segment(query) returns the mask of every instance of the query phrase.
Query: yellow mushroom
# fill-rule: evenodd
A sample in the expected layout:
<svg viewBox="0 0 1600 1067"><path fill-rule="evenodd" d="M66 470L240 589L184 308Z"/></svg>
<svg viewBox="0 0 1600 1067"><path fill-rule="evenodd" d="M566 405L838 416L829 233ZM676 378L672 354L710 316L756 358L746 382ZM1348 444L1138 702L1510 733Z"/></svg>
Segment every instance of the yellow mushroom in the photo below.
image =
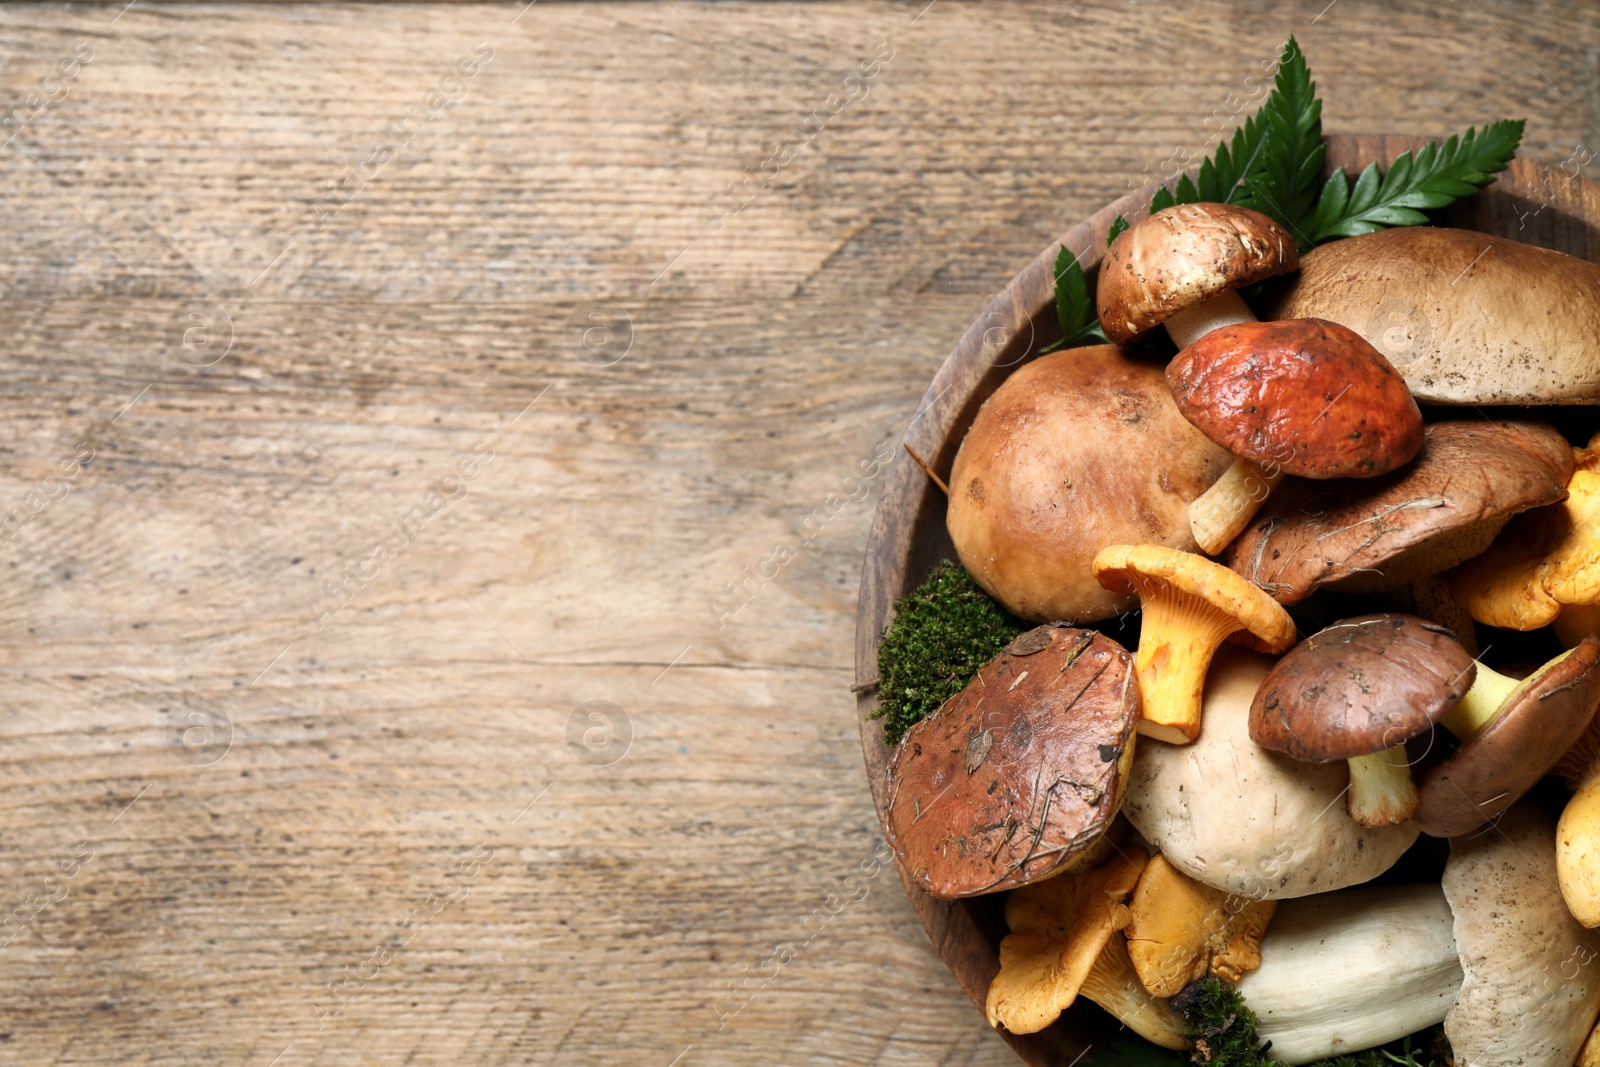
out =
<svg viewBox="0 0 1600 1067"><path fill-rule="evenodd" d="M1201 700L1207 669L1217 648L1232 634L1245 630L1258 650L1281 654L1296 642L1296 627L1287 612L1260 588L1234 572L1199 555L1153 545L1112 545L1102 550L1092 562L1096 578L1109 590L1137 593L1142 604L1141 637L1134 664L1144 706L1137 732L1174 744L1185 744L1197 738L1201 724Z"/></svg>
<svg viewBox="0 0 1600 1067"><path fill-rule="evenodd" d="M1564 606L1600 604L1600 472L1579 467L1568 480L1566 502L1528 511L1513 519L1484 554L1457 567L1451 574L1450 584L1456 600L1477 622L1522 631L1538 629L1556 621Z"/></svg>
<svg viewBox="0 0 1600 1067"><path fill-rule="evenodd" d="M1230 982L1260 965L1260 941L1277 906L1276 900L1257 900L1227 893L1189 878L1159 854L1151 859L1130 900L1130 921L1125 930L1132 964L1148 993L1158 997L1173 997L1191 982L1211 974Z"/></svg>
<svg viewBox="0 0 1600 1067"><path fill-rule="evenodd" d="M1182 1020L1165 1002L1150 996L1138 978L1120 931L1130 919L1126 900L1148 861L1144 850L1132 845L1095 871L1064 874L1011 891L1005 908L1010 933L1000 942L1000 971L992 981L985 1006L990 1024L1019 1034L1038 1032L1052 1023L1081 995L1095 1002L1151 1042L1173 1049L1186 1047Z"/></svg>

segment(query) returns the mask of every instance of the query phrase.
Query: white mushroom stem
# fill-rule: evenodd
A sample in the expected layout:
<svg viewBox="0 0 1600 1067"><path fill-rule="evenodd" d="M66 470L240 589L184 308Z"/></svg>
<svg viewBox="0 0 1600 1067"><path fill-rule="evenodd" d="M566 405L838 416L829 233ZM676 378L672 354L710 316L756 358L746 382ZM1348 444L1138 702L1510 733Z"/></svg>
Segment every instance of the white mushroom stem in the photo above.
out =
<svg viewBox="0 0 1600 1067"><path fill-rule="evenodd" d="M1256 317L1236 291L1229 290L1176 313L1167 319L1164 324L1171 338L1180 349L1185 348L1209 332L1226 326L1257 321Z"/></svg>
<svg viewBox="0 0 1600 1067"><path fill-rule="evenodd" d="M1217 555L1243 531L1283 475L1282 468L1265 468L1247 459L1238 456L1218 480L1190 504L1189 515L1192 534L1198 546L1207 555Z"/></svg>
<svg viewBox="0 0 1600 1067"><path fill-rule="evenodd" d="M1300 1064L1374 1047L1442 1021L1454 1001L1463 977L1452 928L1453 914L1439 884L1358 888L1282 902L1261 944L1262 966L1242 977L1237 988L1259 1017L1258 1036L1272 1042L1271 1056L1289 1064Z"/></svg>
<svg viewBox="0 0 1600 1067"><path fill-rule="evenodd" d="M1379 752L1349 759L1350 787L1347 799L1348 814L1358 823L1367 828L1397 825L1410 818L1418 806L1419 795L1410 773L1410 766L1405 747L1401 744Z"/></svg>

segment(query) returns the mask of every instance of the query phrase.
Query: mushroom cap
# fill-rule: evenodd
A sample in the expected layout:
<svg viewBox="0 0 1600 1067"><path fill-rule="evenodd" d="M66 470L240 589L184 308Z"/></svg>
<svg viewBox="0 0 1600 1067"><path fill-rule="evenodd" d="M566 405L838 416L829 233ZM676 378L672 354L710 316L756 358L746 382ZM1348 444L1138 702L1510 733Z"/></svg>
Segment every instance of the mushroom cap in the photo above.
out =
<svg viewBox="0 0 1600 1067"><path fill-rule="evenodd" d="M1381 354L1351 329L1324 320L1304 319L1241 323L1213 330L1178 353L1167 368L1167 380L1182 415L1234 455L1307 479L1364 478L1385 474L1409 462L1422 447L1423 416L1398 373Z"/></svg>
<svg viewBox="0 0 1600 1067"><path fill-rule="evenodd" d="M1572 449L1555 429L1540 423L1460 419L1426 425L1423 446L1414 463L1388 475L1368 480L1322 483L1299 481L1281 485L1228 550L1227 563L1284 604L1298 603L1326 583L1354 592L1379 591L1444 571L1484 550L1515 513L1561 501L1573 469Z"/></svg>
<svg viewBox="0 0 1600 1067"><path fill-rule="evenodd" d="M1297 268L1300 259L1294 239L1279 223L1254 210L1218 203L1193 203L1168 207L1134 223L1111 244L1099 271L1096 299L1100 322L1109 340L1121 346L1180 311L1218 295Z"/></svg>
<svg viewBox="0 0 1600 1067"><path fill-rule="evenodd" d="M1489 625L1519 630L1537 629L1555 622L1563 605L1591 605L1600 602L1600 471L1576 470L1567 483L1567 497L1560 505L1529 510L1512 521L1483 555L1462 564L1451 574L1451 588L1456 598L1474 619Z"/></svg>
<svg viewBox="0 0 1600 1067"><path fill-rule="evenodd" d="M1570 1067L1587 1037L1600 1005L1600 960L1590 936L1567 912L1556 886L1555 831L1550 818L1526 802L1506 812L1493 831L1454 840L1441 884L1454 914L1453 929L1465 978L1456 1000L1445 1019L1445 1030L1458 1067Z"/></svg>
<svg viewBox="0 0 1600 1067"><path fill-rule="evenodd" d="M997 891L1040 879L1070 864L1102 834L1114 818L1124 789L1140 703L1129 654L1111 639L1092 631L1045 625L1020 635L935 713L909 730L891 757L887 837L909 878L936 898L951 899Z"/></svg>
<svg viewBox="0 0 1600 1067"><path fill-rule="evenodd" d="M1239 622L1240 628L1250 633L1261 651L1282 652L1292 645L1297 635L1293 621L1280 606L1255 585L1226 568L1195 553L1149 544L1112 544L1093 557L1093 572L1101 584L1112 590L1141 591L1166 588L1206 602Z"/></svg>
<svg viewBox="0 0 1600 1067"><path fill-rule="evenodd" d="M1600 350L1593 341L1600 333L1600 266L1564 254L1473 231L1404 226L1328 243L1306 254L1297 276L1265 306L1273 317L1319 317L1338 322L1359 332L1393 362L1418 400L1441 404L1600 404Z"/></svg>
<svg viewBox="0 0 1600 1067"><path fill-rule="evenodd" d="M1102 589L1091 572L1090 561L1103 545L1131 541L1195 550L1187 508L1227 467L1231 458L1179 415L1159 369L1125 358L1109 345L1048 354L1016 370L983 405L961 445L951 472L946 524L962 564L986 590L1019 617L1035 621L1090 621L1112 617L1135 606L1133 598Z"/></svg>
<svg viewBox="0 0 1600 1067"><path fill-rule="evenodd" d="M1140 834L1187 876L1227 892L1255 899L1280 899L1327 892L1370 880L1390 868L1420 833L1412 823L1368 829L1352 821L1341 802L1349 779L1344 765L1302 763L1261 748L1248 737L1248 717L1254 694L1272 666L1269 658L1225 646L1213 662L1204 697L1205 726L1197 740L1185 746L1141 745L1130 776L1122 812Z"/></svg>
<svg viewBox="0 0 1600 1067"><path fill-rule="evenodd" d="M1249 735L1259 745L1302 761L1325 762L1375 753L1399 745L1428 729L1465 694L1476 676L1476 663L1448 630L1413 615L1377 614L1344 620L1304 640L1274 665L1251 704Z"/></svg>
<svg viewBox="0 0 1600 1067"><path fill-rule="evenodd" d="M1129 922L1129 910L1123 902L1135 886L1148 856L1139 846L1130 846L1095 870L1066 874L1016 890L1007 897L1005 912L1009 932L998 948L1000 969L991 983L985 1009L991 1026L1003 1025L1012 1033L1034 1033L1049 1025L1075 1000L1087 976L1112 936Z"/></svg>
<svg viewBox="0 0 1600 1067"><path fill-rule="evenodd" d="M1143 986L1154 996L1171 998L1191 982L1213 973L1227 981L1238 981L1241 974L1260 965L1260 942L1278 902L1232 896L1187 877L1159 853L1150 860L1129 902L1130 920L1126 928L1129 956Z"/></svg>
<svg viewBox="0 0 1600 1067"><path fill-rule="evenodd" d="M1539 781L1582 736L1600 704L1600 635L1591 635L1574 648L1518 684L1497 715L1448 759L1432 767L1419 784L1419 804L1411 819L1425 832L1435 837L1454 837L1471 832L1502 813Z"/></svg>

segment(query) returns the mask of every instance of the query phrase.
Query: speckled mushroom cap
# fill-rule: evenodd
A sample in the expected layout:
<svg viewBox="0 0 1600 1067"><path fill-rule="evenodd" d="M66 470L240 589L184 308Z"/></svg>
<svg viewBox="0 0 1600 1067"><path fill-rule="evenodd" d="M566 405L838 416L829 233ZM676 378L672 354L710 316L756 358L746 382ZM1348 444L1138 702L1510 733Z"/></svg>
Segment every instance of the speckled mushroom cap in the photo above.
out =
<svg viewBox="0 0 1600 1067"><path fill-rule="evenodd" d="M1233 648L1223 648L1213 662L1204 697L1204 730L1188 745L1143 744L1130 776L1122 813L1141 835L1183 873L1214 888L1253 899L1282 899L1327 892L1370 880L1389 868L1414 843L1420 831L1411 823L1367 829L1352 820L1341 801L1349 781L1345 765L1302 763L1259 747L1249 736L1248 723L1252 698L1271 667L1271 658Z"/></svg>
<svg viewBox="0 0 1600 1067"><path fill-rule="evenodd" d="M1453 840L1441 885L1454 914L1453 928L1465 979L1444 1024L1457 1067L1570 1067L1588 1035L1600 1005L1600 944L1567 913L1556 884L1555 826L1547 815L1525 802L1508 810L1492 831Z"/></svg>
<svg viewBox="0 0 1600 1067"><path fill-rule="evenodd" d="M1307 479L1364 478L1385 474L1409 462L1422 447L1423 416L1399 375L1381 354L1352 330L1317 318L1280 321L1240 323L1212 330L1177 354L1167 367L1167 380L1182 415L1234 455Z"/></svg>
<svg viewBox="0 0 1600 1067"><path fill-rule="evenodd" d="M1101 345L1046 355L1016 370L983 405L966 435L952 466L946 524L961 562L978 583L1018 617L1038 622L1063 620L1080 623L1111 617L1137 606L1134 596L1102 588L1090 569L1095 554L1108 543L1150 543L1194 551L1187 507L1226 469L1231 458L1179 415L1159 369L1124 357L1113 347Z"/></svg>
<svg viewBox="0 0 1600 1067"><path fill-rule="evenodd" d="M1477 664L1447 629L1411 615L1385 614L1350 618L1327 628L1300 643L1273 666L1251 705L1249 736L1259 745L1304 761L1325 762L1352 758L1389 749L1430 728L1471 687Z"/></svg>
<svg viewBox="0 0 1600 1067"><path fill-rule="evenodd" d="M1321 317L1358 331L1394 363L1418 399L1433 404L1600 404L1600 266L1564 254L1473 231L1426 227L1401 227L1332 242L1310 251L1284 293L1267 303L1264 313L1276 317Z"/></svg>
<svg viewBox="0 0 1600 1067"><path fill-rule="evenodd" d="M1543 777L1579 739L1600 705L1600 635L1590 635L1570 652L1518 684L1495 717L1450 758L1432 767L1419 784L1419 804L1411 819L1426 833L1438 837L1455 837L1469 833L1505 811Z"/></svg>
<svg viewBox="0 0 1600 1067"><path fill-rule="evenodd" d="M1535 422L1473 419L1440 421L1425 426L1422 449L1411 465L1380 478L1345 482L1293 482L1280 486L1226 554L1228 565L1285 604L1296 604L1327 583L1350 592L1378 591L1441 572L1483 551L1515 513L1563 501L1574 461L1572 448L1554 428Z"/></svg>
<svg viewBox="0 0 1600 1067"><path fill-rule="evenodd" d="M1168 207L1134 223L1111 244L1099 270L1096 300L1100 321L1109 340L1121 346L1180 311L1218 295L1297 268L1299 261L1295 240L1279 223L1254 210L1218 203L1193 203Z"/></svg>
<svg viewBox="0 0 1600 1067"><path fill-rule="evenodd" d="M1129 654L1111 639L1092 631L1045 625L1022 634L933 715L906 732L889 765L888 841L911 880L936 897L952 899L1012 888L1053 874L1084 854L1111 824L1123 795L1140 703Z"/></svg>

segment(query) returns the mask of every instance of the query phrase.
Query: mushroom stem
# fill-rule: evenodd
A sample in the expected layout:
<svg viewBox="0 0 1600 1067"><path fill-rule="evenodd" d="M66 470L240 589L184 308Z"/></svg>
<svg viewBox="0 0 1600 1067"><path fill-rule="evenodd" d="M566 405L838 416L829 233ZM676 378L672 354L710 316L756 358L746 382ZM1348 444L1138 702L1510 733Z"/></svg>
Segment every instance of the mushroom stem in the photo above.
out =
<svg viewBox="0 0 1600 1067"><path fill-rule="evenodd" d="M1230 325L1257 321L1256 317L1236 291L1228 290L1218 295L1175 313L1166 320L1165 325L1170 337L1180 350L1211 331Z"/></svg>
<svg viewBox="0 0 1600 1067"><path fill-rule="evenodd" d="M1149 587L1139 589L1143 612L1140 641L1134 665L1140 688L1142 711L1136 730L1141 734L1173 744L1186 744L1199 736L1205 676L1214 652L1227 636L1241 628L1239 621L1202 598L1157 581L1137 583Z"/></svg>
<svg viewBox="0 0 1600 1067"><path fill-rule="evenodd" d="M1478 662L1474 683L1458 703L1441 717L1439 722L1462 742L1470 740L1496 717L1514 690L1522 683L1517 679L1499 673Z"/></svg>
<svg viewBox="0 0 1600 1067"><path fill-rule="evenodd" d="M1244 530L1284 474L1281 468L1267 469L1247 459L1236 457L1232 464L1216 482L1190 504L1189 515L1192 535L1202 551L1208 555L1217 555Z"/></svg>
<svg viewBox="0 0 1600 1067"><path fill-rule="evenodd" d="M1568 910L1574 919L1587 928L1600 927L1600 773L1600 764L1591 764L1583 784L1565 806L1558 823L1556 839L1556 863L1559 887Z"/></svg>
<svg viewBox="0 0 1600 1067"><path fill-rule="evenodd" d="M1417 807L1419 796L1411 776L1405 746L1401 744L1378 752L1348 759L1350 787L1347 799L1347 808L1352 818L1362 826L1372 828L1399 824L1411 817Z"/></svg>
<svg viewBox="0 0 1600 1067"><path fill-rule="evenodd" d="M1161 1047L1178 1050L1188 1048L1183 1020L1167 1001L1154 997L1146 990L1133 966L1125 939L1115 933L1107 943L1083 982L1079 993L1097 1004L1144 1038Z"/></svg>

